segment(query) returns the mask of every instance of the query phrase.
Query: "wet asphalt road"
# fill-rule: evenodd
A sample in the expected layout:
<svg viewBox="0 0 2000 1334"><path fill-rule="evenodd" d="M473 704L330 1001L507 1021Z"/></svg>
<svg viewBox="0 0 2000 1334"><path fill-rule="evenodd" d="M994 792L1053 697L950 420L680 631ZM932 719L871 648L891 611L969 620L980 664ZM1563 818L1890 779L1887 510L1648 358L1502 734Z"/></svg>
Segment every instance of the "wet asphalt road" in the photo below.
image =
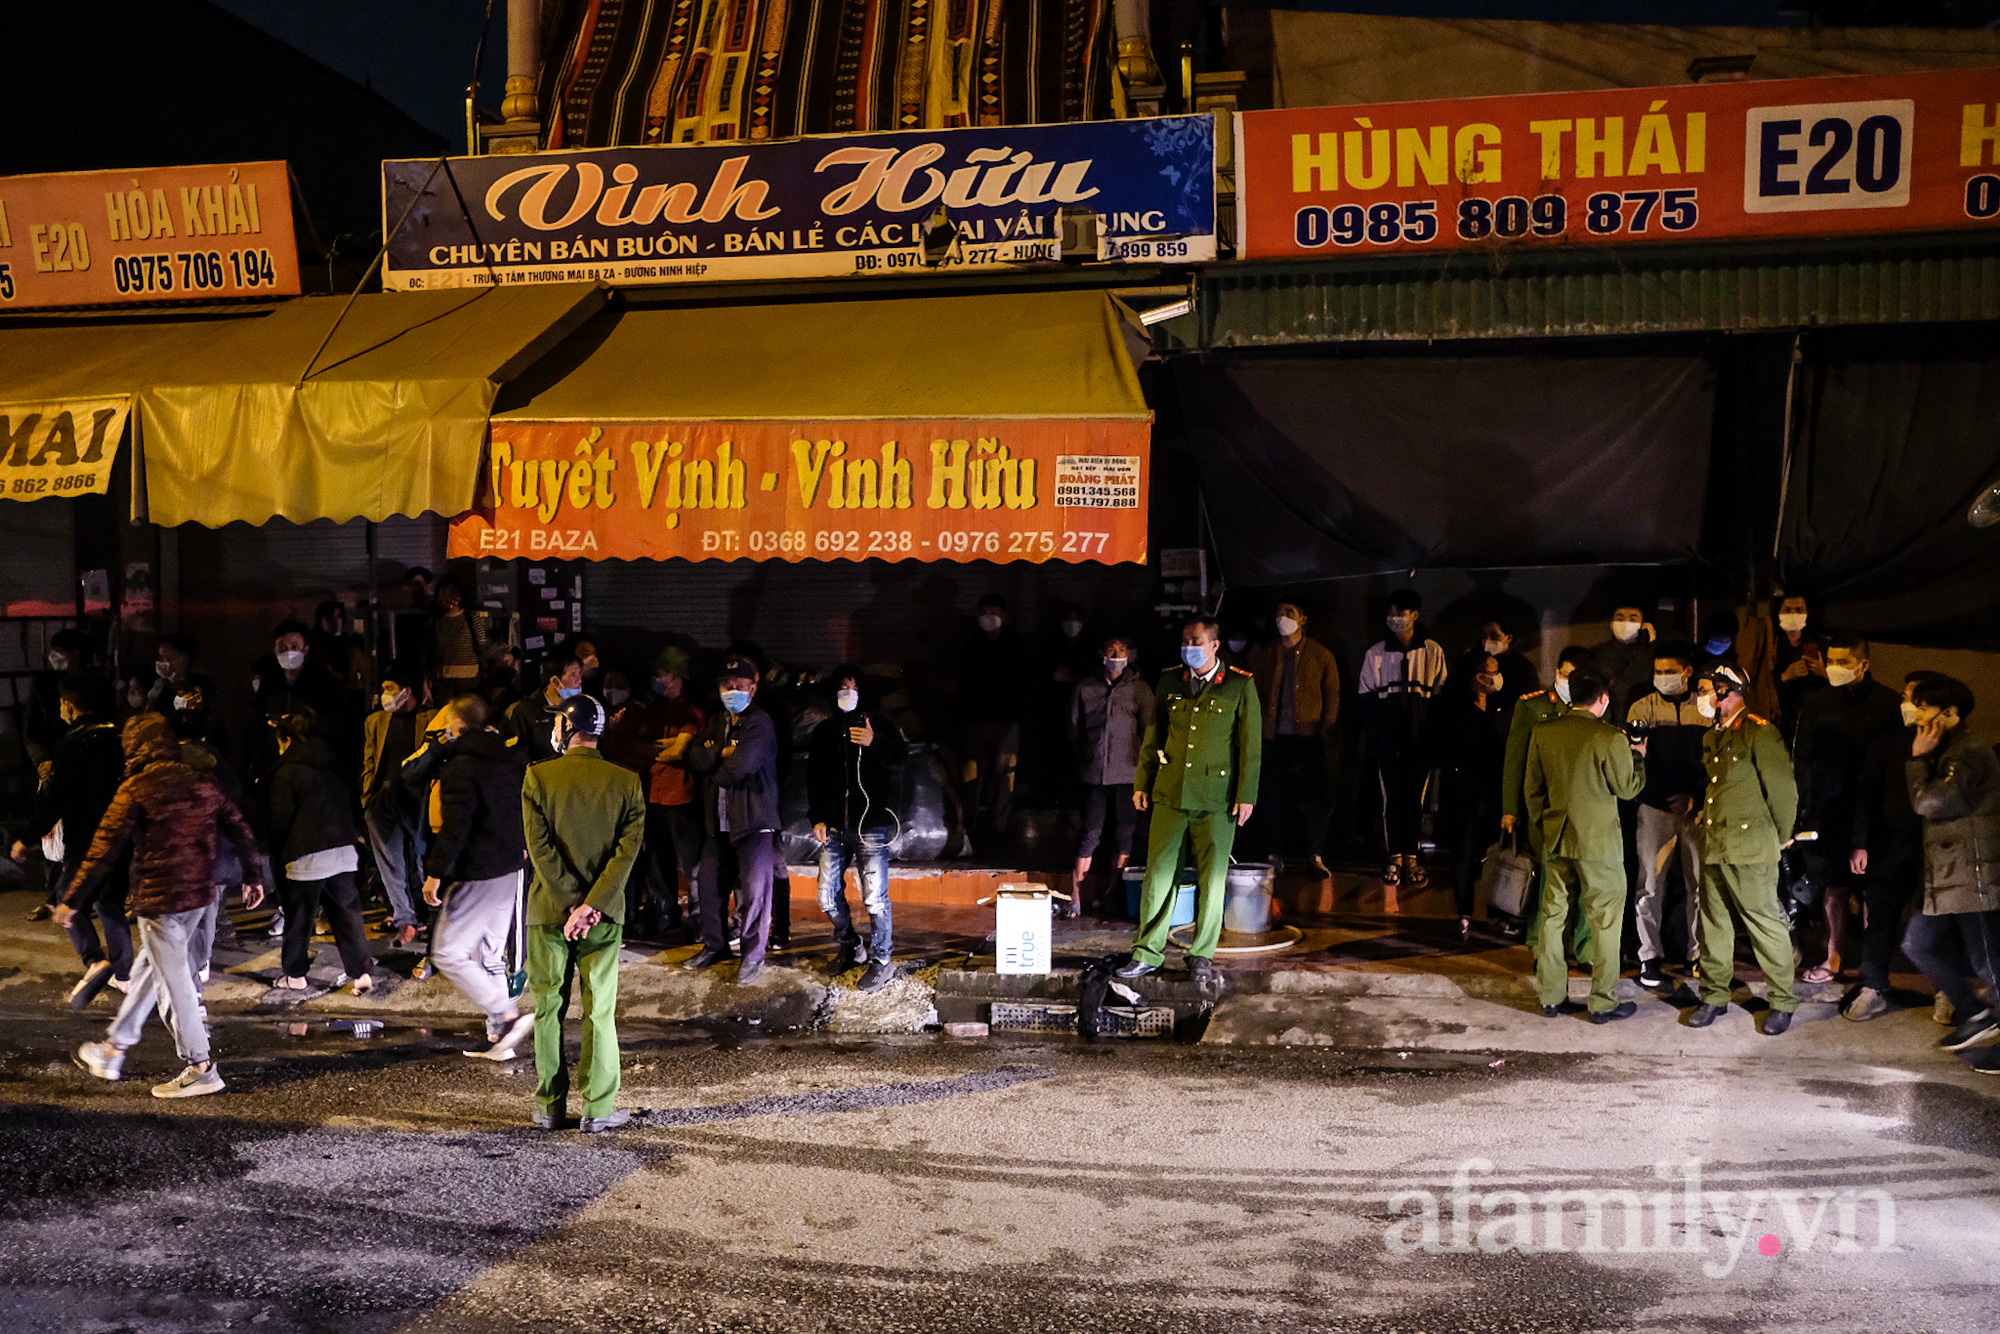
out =
<svg viewBox="0 0 2000 1334"><path fill-rule="evenodd" d="M581 1331L614 1330L954 1331L1407 1330L1982 1330L2000 1322L2000 1084L1919 1054L1906 1067L1841 1065L1779 1053L1755 1060L1425 1051L1259 1050L1131 1044L793 1040L685 1028L626 1032L626 1103L660 1109L646 1130L592 1138L527 1129L532 1062L499 1068L460 1058L467 1034L392 1027L375 1038L251 1017L219 1022L217 1048L230 1093L173 1104L146 1095L174 1066L163 1036L151 1029L119 1085L88 1080L67 1058L99 1025L40 1008L0 1015L0 1331ZM1593 1238L1584 1201L1547 1205L1550 1191L1606 1192L1603 1230Z"/></svg>

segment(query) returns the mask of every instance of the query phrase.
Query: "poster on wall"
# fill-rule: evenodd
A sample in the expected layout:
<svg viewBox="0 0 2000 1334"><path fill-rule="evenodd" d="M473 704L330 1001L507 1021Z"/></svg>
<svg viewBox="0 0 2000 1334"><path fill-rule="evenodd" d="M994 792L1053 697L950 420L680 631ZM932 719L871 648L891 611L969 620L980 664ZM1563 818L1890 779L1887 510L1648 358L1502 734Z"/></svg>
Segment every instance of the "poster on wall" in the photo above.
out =
<svg viewBox="0 0 2000 1334"><path fill-rule="evenodd" d="M0 311L46 307L107 305L295 295L301 291L287 163L270 161L0 177Z"/></svg>
<svg viewBox="0 0 2000 1334"><path fill-rule="evenodd" d="M1237 118L1238 206L1244 259L1472 249L1550 249L1565 246L1956 230L2000 225L2000 68L1887 75L1794 79L1247 112Z"/></svg>
<svg viewBox="0 0 2000 1334"><path fill-rule="evenodd" d="M449 555L480 558L883 560L1031 562L1145 562L1147 555L1149 421L1107 420L761 423L495 422L481 507L451 524Z"/></svg>
<svg viewBox="0 0 2000 1334"><path fill-rule="evenodd" d="M1097 260L1192 264L1216 258L1214 121L1199 115L1050 125L914 131L709 145L662 146L384 162L385 291L556 281L628 283L919 274L1009 267L1061 259L1063 212L1085 210L1097 216Z"/></svg>

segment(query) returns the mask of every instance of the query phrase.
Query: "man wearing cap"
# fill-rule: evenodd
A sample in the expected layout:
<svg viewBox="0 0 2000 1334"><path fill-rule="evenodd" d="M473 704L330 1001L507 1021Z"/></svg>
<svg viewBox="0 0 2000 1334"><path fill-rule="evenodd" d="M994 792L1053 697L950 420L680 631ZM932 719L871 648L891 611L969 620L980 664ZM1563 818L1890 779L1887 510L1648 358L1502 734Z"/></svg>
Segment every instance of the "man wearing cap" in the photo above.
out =
<svg viewBox="0 0 2000 1334"><path fill-rule="evenodd" d="M1727 1010L1734 978L1735 931L1730 908L1742 915L1757 964L1767 977L1769 1007L1762 1032L1774 1036L1786 1031L1799 1002L1794 991L1795 954L1778 894L1779 856L1797 818L1798 798L1792 767L1778 728L1747 711L1744 673L1727 662L1711 665L1701 676L1696 699L1697 710L1714 724L1704 739L1705 797L1699 823L1702 836L1699 984L1700 1002L1685 1021L1694 1028L1710 1025Z"/></svg>
<svg viewBox="0 0 2000 1334"><path fill-rule="evenodd" d="M1151 810L1147 871L1140 911L1140 928L1128 961L1116 973L1128 981L1155 971L1163 961L1176 898L1176 886L1186 840L1192 838L1199 884L1194 935L1187 949L1189 974L1203 986L1213 981L1213 957L1220 937L1230 854L1237 829L1249 818L1257 800L1264 718L1251 674L1224 665L1219 655L1219 625L1211 618L1188 621L1182 633L1182 668L1163 673L1140 749L1133 800L1136 809Z"/></svg>
<svg viewBox="0 0 2000 1334"><path fill-rule="evenodd" d="M686 965L694 969L706 968L730 958L729 894L732 884L741 909L739 984L753 981L762 970L770 935L776 831L781 827L776 725L768 714L753 705L761 674L748 658L733 655L724 662L717 684L723 710L705 724L685 753L686 768L702 778L698 800L702 803L706 837L699 879L702 948Z"/></svg>
<svg viewBox="0 0 2000 1334"><path fill-rule="evenodd" d="M615 1019L618 963L626 904L625 887L637 861L645 829L646 804L639 776L605 758L598 747L608 721L603 705L586 694L567 699L555 710L551 739L557 757L529 767L522 787L521 809L532 874L527 901L527 963L529 983L535 995L536 1126L553 1130L565 1124L569 1076L563 1058L563 1030L572 979L580 980L584 1014L578 1072L583 1097L580 1129L595 1134L630 1123L634 1114L614 1107L621 1084Z"/></svg>

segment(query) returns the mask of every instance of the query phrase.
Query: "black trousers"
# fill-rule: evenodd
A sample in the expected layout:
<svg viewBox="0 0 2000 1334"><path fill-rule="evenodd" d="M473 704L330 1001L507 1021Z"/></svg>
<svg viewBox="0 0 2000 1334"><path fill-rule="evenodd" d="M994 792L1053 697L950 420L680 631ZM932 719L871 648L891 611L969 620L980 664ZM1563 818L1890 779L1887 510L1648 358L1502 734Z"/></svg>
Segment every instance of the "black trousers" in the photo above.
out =
<svg viewBox="0 0 2000 1334"><path fill-rule="evenodd" d="M733 892L741 910L740 952L745 964L761 963L768 949L771 930L773 871L776 861L775 835L769 830L738 834L720 834L708 839L702 856L700 882L703 887L700 902L701 941L705 949L728 953L731 923L730 898Z"/></svg>
<svg viewBox="0 0 2000 1334"><path fill-rule="evenodd" d="M1325 741L1319 736L1280 735L1271 736L1264 741L1258 822L1263 825L1263 851L1268 855L1315 857L1322 853L1327 812L1325 802Z"/></svg>
<svg viewBox="0 0 2000 1334"><path fill-rule="evenodd" d="M1112 852L1115 857L1129 856L1132 850L1137 814L1132 802L1133 784L1088 784L1083 787L1082 826L1076 854L1077 861L1089 861L1103 840L1107 824L1111 827Z"/></svg>
<svg viewBox="0 0 2000 1334"><path fill-rule="evenodd" d="M1385 850L1390 856L1418 854L1420 840L1424 783L1427 770L1423 757L1415 745L1407 745L1378 756L1378 772L1382 791Z"/></svg>
<svg viewBox="0 0 2000 1334"><path fill-rule="evenodd" d="M627 885L627 928L656 924L668 930L678 926L682 918L679 876L684 871L689 877L691 906L699 901L700 868L704 836L698 809L693 803L669 805L648 803L642 859ZM645 899L650 895L654 901L651 914L647 913Z"/></svg>
<svg viewBox="0 0 2000 1334"><path fill-rule="evenodd" d="M1860 970L1862 985L1885 993L1889 987L1892 962L1902 939L1904 915L1913 899L1917 898L1922 878L1922 852L1920 844L1900 847L1891 846L1871 853L1869 868L1860 884L1863 912Z"/></svg>
<svg viewBox="0 0 2000 1334"><path fill-rule="evenodd" d="M1486 851L1499 838L1500 794L1497 781L1462 784L1447 807L1452 813L1452 824L1449 832L1453 851L1453 883L1457 912L1460 917L1472 917L1475 906L1477 887Z"/></svg>
<svg viewBox="0 0 2000 1334"><path fill-rule="evenodd" d="M280 902L285 914L282 960L287 977L305 978L313 959L313 937L319 912L324 908L341 958L343 970L352 978L368 973L375 963L367 943L355 872L342 872L324 879L300 881L280 876Z"/></svg>

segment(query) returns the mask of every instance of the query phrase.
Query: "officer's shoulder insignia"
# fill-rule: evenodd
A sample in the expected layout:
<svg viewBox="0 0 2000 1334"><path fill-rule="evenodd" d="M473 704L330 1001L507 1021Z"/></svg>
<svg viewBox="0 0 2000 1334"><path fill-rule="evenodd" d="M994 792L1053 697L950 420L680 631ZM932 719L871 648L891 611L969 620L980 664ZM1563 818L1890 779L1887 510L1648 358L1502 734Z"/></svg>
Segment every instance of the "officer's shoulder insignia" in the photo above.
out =
<svg viewBox="0 0 2000 1334"><path fill-rule="evenodd" d="M1250 677L1252 673L1240 667L1230 666L1228 669L1229 672L1239 676Z"/></svg>
<svg viewBox="0 0 2000 1334"><path fill-rule="evenodd" d="M1755 724L1763 726L1770 726L1771 724L1765 719L1760 716L1753 713L1746 713L1745 716L1748 721Z"/></svg>
<svg viewBox="0 0 2000 1334"><path fill-rule="evenodd" d="M1551 692L1547 690L1541 690L1522 697L1528 700L1539 699L1549 697Z"/></svg>

